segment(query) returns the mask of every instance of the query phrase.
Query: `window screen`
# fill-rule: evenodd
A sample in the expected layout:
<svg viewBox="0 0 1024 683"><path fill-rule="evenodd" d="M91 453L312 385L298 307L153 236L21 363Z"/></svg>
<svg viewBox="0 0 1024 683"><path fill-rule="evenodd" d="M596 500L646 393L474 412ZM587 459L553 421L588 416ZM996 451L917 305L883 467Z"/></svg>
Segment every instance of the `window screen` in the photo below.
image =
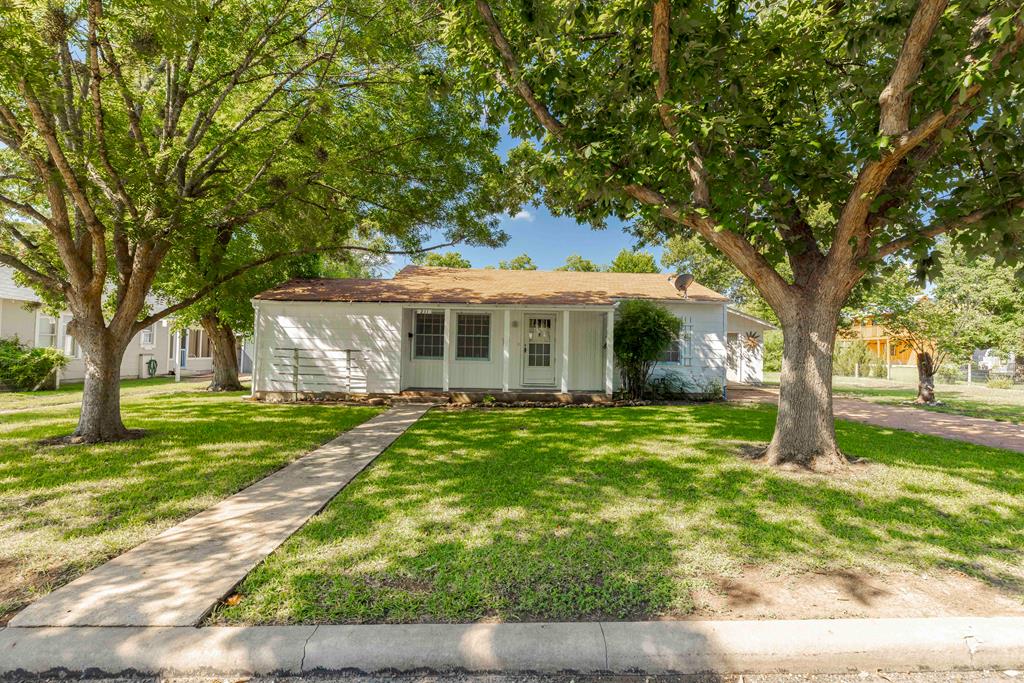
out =
<svg viewBox="0 0 1024 683"><path fill-rule="evenodd" d="M658 362L667 363L679 363L681 359L680 339L680 335L677 334L676 338L669 342L669 343L662 352L658 359Z"/></svg>
<svg viewBox="0 0 1024 683"><path fill-rule="evenodd" d="M414 345L414 357L424 359L439 359L444 357L444 314L437 312L417 312L415 316Z"/></svg>
<svg viewBox="0 0 1024 683"><path fill-rule="evenodd" d="M485 360L489 359L490 341L490 314L477 314L459 313L457 317L456 359L480 359Z"/></svg>
<svg viewBox="0 0 1024 683"><path fill-rule="evenodd" d="M658 361L664 363L679 363L686 367L692 366L692 349L693 327L692 323L688 320L681 320L678 335L676 339L672 340L659 357Z"/></svg>
<svg viewBox="0 0 1024 683"><path fill-rule="evenodd" d="M36 346L41 347L57 347L58 323L56 318L48 316L39 316L37 332Z"/></svg>

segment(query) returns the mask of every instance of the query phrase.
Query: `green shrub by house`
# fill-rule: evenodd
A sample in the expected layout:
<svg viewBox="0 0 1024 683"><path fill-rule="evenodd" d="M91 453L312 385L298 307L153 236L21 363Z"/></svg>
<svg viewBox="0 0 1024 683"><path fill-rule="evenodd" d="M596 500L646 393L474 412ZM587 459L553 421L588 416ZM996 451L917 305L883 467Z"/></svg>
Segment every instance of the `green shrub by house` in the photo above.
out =
<svg viewBox="0 0 1024 683"><path fill-rule="evenodd" d="M33 348L21 343L16 337L11 339L0 339L0 386L9 390L24 391L37 389L47 380L54 371L65 366L68 362L68 358L55 348Z"/></svg>
<svg viewBox="0 0 1024 683"><path fill-rule="evenodd" d="M662 306L642 299L622 302L614 328L614 355L620 366L625 394L634 399L642 398L655 364L661 353L679 334L679 319Z"/></svg>

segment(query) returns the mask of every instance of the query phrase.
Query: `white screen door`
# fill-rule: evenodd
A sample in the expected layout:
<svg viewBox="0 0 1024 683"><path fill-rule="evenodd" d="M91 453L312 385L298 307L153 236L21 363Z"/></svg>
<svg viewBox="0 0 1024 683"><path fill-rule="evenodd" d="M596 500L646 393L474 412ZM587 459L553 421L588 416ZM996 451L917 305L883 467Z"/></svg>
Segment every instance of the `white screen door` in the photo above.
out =
<svg viewBox="0 0 1024 683"><path fill-rule="evenodd" d="M527 315L525 319L524 368L523 385L551 386L555 384L554 343L555 317L551 315Z"/></svg>

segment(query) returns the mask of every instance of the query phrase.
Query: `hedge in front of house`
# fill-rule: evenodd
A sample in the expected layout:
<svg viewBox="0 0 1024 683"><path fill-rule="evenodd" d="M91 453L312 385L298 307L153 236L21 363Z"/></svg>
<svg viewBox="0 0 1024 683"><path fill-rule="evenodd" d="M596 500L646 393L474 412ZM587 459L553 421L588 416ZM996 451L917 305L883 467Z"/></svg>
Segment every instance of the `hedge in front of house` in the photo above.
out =
<svg viewBox="0 0 1024 683"><path fill-rule="evenodd" d="M65 366L68 362L68 358L58 350L53 348L33 348L21 343L16 337L11 339L0 339L0 386L16 391L27 391L39 388L54 371Z"/></svg>

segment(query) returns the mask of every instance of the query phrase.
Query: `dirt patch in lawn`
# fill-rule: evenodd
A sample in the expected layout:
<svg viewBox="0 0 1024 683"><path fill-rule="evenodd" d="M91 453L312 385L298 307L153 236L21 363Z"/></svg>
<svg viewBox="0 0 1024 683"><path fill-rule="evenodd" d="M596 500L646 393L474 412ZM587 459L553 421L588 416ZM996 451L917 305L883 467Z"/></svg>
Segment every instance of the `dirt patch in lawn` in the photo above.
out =
<svg viewBox="0 0 1024 683"><path fill-rule="evenodd" d="M1021 599L960 573L935 571L925 573L899 572L879 574L847 570L781 575L760 568L748 567L735 577L718 577L713 589L694 591L695 610L686 619L773 619L868 618L1024 615L1024 603Z"/></svg>

